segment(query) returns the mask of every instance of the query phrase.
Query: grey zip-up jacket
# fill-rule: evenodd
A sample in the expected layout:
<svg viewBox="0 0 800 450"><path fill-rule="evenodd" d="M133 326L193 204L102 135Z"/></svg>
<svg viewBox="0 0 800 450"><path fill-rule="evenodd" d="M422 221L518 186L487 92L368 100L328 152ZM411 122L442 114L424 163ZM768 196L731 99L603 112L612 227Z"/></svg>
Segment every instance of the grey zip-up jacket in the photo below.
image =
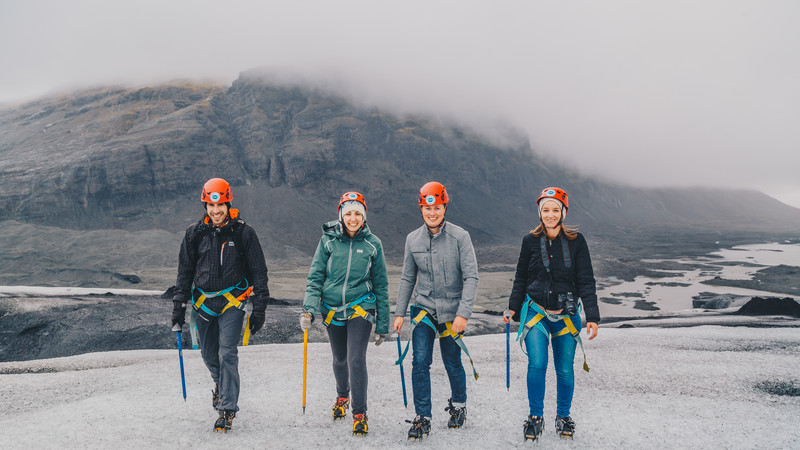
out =
<svg viewBox="0 0 800 450"><path fill-rule="evenodd" d="M432 235L424 225L408 234L405 244L403 272L401 277L396 307L396 316L405 316L413 290L415 304L426 309L440 323L450 322L457 316L470 318L477 294L478 278L477 262L472 242L468 232L462 228L446 221L438 234Z"/></svg>

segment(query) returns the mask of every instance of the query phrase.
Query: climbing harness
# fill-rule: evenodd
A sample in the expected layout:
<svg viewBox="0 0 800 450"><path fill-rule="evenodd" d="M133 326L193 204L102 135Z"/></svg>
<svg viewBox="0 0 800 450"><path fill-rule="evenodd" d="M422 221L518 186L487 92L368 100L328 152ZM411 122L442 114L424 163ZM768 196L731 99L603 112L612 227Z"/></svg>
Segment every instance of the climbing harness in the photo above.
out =
<svg viewBox="0 0 800 450"><path fill-rule="evenodd" d="M555 338L570 333L580 346L584 356L584 362L583 369L589 373L589 367L587 363L585 350L579 334L580 330L577 329L568 315L552 314L547 312L539 305L528 296L526 294L526 301L523 306L520 316L521 320L525 321L523 325L519 327L517 338L524 353L527 354L524 344L525 338L528 332L535 327L544 334L550 340L551 335L541 322L542 319L546 318L552 322L563 321L565 327L551 337ZM529 307L533 310L530 312L536 314L529 320L527 320ZM582 304L579 300L576 315L583 310Z"/></svg>
<svg viewBox="0 0 800 450"><path fill-rule="evenodd" d="M212 317L220 317L227 310L232 307L244 311L246 306L246 300L252 292L253 288L245 277L237 285L215 292L206 292L195 286L192 291L192 295L193 311L190 320L190 332L194 332L196 325L195 312L202 313ZM229 301L219 313L214 312L204 304L207 299L214 298L220 296L224 297ZM250 333L249 324L249 316L247 316L244 328L243 345L246 346L249 344ZM193 334L193 347L195 346L194 333ZM196 300L194 296L199 293ZM233 293L238 293L237 297Z"/></svg>
<svg viewBox="0 0 800 450"><path fill-rule="evenodd" d="M451 337L455 342L467 356L472 367L474 378L477 380L479 376L474 366L473 361L460 333L455 333L452 329L452 322L446 322L444 331L440 332L429 317L429 312L420 306L412 307L412 316L411 335L413 335L413 331L419 323L423 323L430 327L437 334L439 338ZM407 354L411 343L411 338L407 343L405 349L395 363L397 365L401 364ZM414 314L414 308L420 311Z"/></svg>
<svg viewBox="0 0 800 450"><path fill-rule="evenodd" d="M336 326L342 326L346 325L347 321L337 320L333 319L335 314L344 311L348 321L356 317L361 317L369 321L370 323L375 324L375 319L374 314L364 309L361 305L363 303L375 304L376 298L372 291L365 295L344 305L336 307L331 307L323 303L321 306L323 310L327 310L323 322L325 326L335 325ZM347 310L352 310L352 313L348 314Z"/></svg>
<svg viewBox="0 0 800 450"><path fill-rule="evenodd" d="M245 310L246 301L247 297L252 293L253 289L249 284L248 280L244 277L237 285L215 292L206 292L195 286L192 292L193 296L192 301L195 309L213 317L220 317L228 308L233 307L241 310ZM203 304L206 299L222 296L228 300L228 304L218 313L213 311ZM231 292L237 290L242 292L236 297ZM195 290L201 294L195 299Z"/></svg>

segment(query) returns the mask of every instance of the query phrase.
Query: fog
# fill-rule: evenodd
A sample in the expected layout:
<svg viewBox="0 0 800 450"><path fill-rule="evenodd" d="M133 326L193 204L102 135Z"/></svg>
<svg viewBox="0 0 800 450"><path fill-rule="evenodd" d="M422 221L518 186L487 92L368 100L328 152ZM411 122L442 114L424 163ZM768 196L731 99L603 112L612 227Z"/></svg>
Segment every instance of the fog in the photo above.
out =
<svg viewBox="0 0 800 450"><path fill-rule="evenodd" d="M3 0L0 4L0 103L8 104L81 87L114 84L140 85L181 78L229 84L247 69L262 68L290 79L301 79L339 88L343 94L359 102L402 113L432 113L471 125L490 136L503 135L511 126L527 134L536 153L564 162L583 173L638 186L707 186L757 189L800 208L800 82L800 3L789 1L636 2L631 0L551 2L495 1L276 1L142 0L135 2L28 0Z"/></svg>

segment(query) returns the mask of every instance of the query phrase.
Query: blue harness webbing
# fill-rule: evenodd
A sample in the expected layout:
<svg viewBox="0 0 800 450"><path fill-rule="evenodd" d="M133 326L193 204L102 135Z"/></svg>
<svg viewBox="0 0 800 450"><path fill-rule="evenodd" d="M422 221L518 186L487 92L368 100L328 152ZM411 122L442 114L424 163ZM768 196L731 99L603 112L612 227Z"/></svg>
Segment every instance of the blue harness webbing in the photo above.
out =
<svg viewBox="0 0 800 450"><path fill-rule="evenodd" d="M479 376L476 370L472 359L460 333L455 333L452 329L452 322L445 322L445 330L440 333L429 317L429 312L423 308L415 306L419 311L411 320L411 334L413 337L413 331L419 323L423 323L427 325L432 329L440 339L446 337L451 337L455 342L467 356L472 367L474 378L477 380ZM399 358L394 365L400 365L406 356L411 343L411 338L407 343L405 348ZM413 316L413 308L412 313Z"/></svg>
<svg viewBox="0 0 800 450"><path fill-rule="evenodd" d="M373 304L377 301L375 296L371 291L365 295L344 305L337 307L329 307L322 302L321 309L328 311L324 313L325 317L323 323L327 326L333 325L336 326L344 326L348 322L334 319L334 314L344 311L348 321L356 317L361 317L369 321L370 323L375 324L375 320L374 315L369 312L362 307L360 303L366 303ZM347 310L352 310L352 313L348 314Z"/></svg>
<svg viewBox="0 0 800 450"><path fill-rule="evenodd" d="M522 324L519 328L516 340L519 341L522 351L527 355L526 349L524 344L526 335L531 329L535 327L540 331L549 339L551 339L551 335L541 322L541 320L546 318L552 322L563 321L566 326L552 337L554 338L570 333L580 346L584 356L584 362L583 369L589 373L589 367L587 361L584 347L579 334L581 332L574 325L569 315L553 314L547 312L526 294L526 301L523 306L520 316ZM579 301L576 314L580 314L583 308L581 300ZM528 320L529 308L531 314L536 313L530 320Z"/></svg>
<svg viewBox="0 0 800 450"><path fill-rule="evenodd" d="M194 309L201 311L206 314L213 317L220 317L228 308L233 307L241 310L245 309L247 297L252 293L252 286L250 286L248 281L245 277L237 285L215 292L206 292L195 286L192 292L192 300ZM208 308L204 303L206 299L218 297L223 296L228 300L228 304L224 307L220 313L217 313ZM235 290L243 291L240 295L236 297L230 293ZM197 290L201 295L195 300L194 290ZM241 286L243 282L245 286Z"/></svg>

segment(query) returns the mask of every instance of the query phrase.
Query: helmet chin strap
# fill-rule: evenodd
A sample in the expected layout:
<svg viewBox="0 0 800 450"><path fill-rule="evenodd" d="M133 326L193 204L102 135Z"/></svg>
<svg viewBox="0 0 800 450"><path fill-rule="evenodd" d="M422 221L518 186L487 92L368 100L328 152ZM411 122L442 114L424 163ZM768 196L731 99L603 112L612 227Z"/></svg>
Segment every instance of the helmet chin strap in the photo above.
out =
<svg viewBox="0 0 800 450"><path fill-rule="evenodd" d="M565 214L562 213L561 216L560 220L558 222L555 227L559 230L559 234L560 233L562 224L564 223ZM547 231L547 227L542 218L540 216L540 222L545 231L546 229Z"/></svg>
<svg viewBox="0 0 800 450"><path fill-rule="evenodd" d="M343 218L340 218L339 222L344 232L347 232L348 229L346 224L345 223ZM360 231L365 228L366 224L366 220L364 220L359 228L354 234L356 234Z"/></svg>

